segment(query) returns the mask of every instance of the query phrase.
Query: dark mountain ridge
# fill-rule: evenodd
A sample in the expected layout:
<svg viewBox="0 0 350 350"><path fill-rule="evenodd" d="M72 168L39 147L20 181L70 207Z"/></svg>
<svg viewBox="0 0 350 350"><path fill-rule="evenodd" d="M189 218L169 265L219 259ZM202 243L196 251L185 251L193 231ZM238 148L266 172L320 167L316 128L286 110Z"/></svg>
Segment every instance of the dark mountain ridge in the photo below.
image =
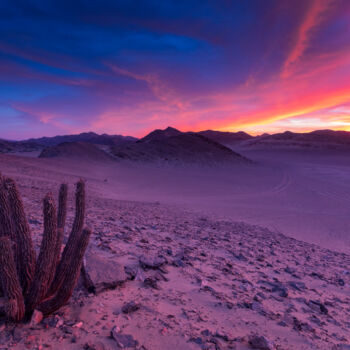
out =
<svg viewBox="0 0 350 350"><path fill-rule="evenodd" d="M19 141L12 141L4 140L0 139L0 153L6 153L25 152L39 151L42 147L36 143L35 142Z"/></svg>
<svg viewBox="0 0 350 350"><path fill-rule="evenodd" d="M39 156L39 158L55 158L57 157L81 159L97 161L110 161L114 158L97 146L93 144L85 142L63 142L58 145L52 146L44 149Z"/></svg>
<svg viewBox="0 0 350 350"><path fill-rule="evenodd" d="M224 145L231 146L241 142L247 140L254 138L254 137L242 131L236 132L224 132L211 130L207 130L205 131L201 131L197 133L201 135L209 138Z"/></svg>
<svg viewBox="0 0 350 350"><path fill-rule="evenodd" d="M101 145L107 145L109 146L126 144L132 142L134 142L138 139L130 136L114 135L102 134L100 135L93 132L88 132L86 133L77 134L71 135L65 135L50 137L45 137L34 139L25 140L28 142L32 142L46 147L49 146L54 146L64 142L84 142Z"/></svg>
<svg viewBox="0 0 350 350"><path fill-rule="evenodd" d="M317 130L306 133L296 133L288 131L281 133L258 136L252 139L245 141L240 144L241 147L256 148L308 148L312 149L314 148L337 149L346 148L350 147L350 132L329 130Z"/></svg>
<svg viewBox="0 0 350 350"><path fill-rule="evenodd" d="M221 163L248 162L247 159L223 145L200 134L191 132L183 133L173 128L169 128L162 130L157 130L147 135L143 138L132 144L125 146L111 148L111 153L117 158L131 161L148 162L159 162L187 164L208 164Z"/></svg>

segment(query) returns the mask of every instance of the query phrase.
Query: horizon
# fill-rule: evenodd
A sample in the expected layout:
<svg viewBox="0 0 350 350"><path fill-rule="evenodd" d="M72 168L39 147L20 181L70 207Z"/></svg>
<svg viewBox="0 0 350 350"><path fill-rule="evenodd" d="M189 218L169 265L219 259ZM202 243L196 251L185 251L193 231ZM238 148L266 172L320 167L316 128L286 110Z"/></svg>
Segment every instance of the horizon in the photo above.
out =
<svg viewBox="0 0 350 350"><path fill-rule="evenodd" d="M168 125L187 131L212 130L234 132L241 129L252 135L287 131L304 132L325 129L350 131L350 2L345 0L269 1L268 5L256 0L245 3L191 1L184 4L171 1L123 4L107 0L97 3L91 0L78 5L65 1L53 1L51 5L39 0L23 3L6 0L1 2L0 75L0 105L1 139L14 140L82 133L90 129L97 133L129 135L140 137L159 127L164 128Z"/></svg>
<svg viewBox="0 0 350 350"><path fill-rule="evenodd" d="M138 139L145 137L152 132L156 130L161 130L163 131L169 128L175 129L183 133L193 132L196 133L208 131L219 132L226 132L235 134L242 132L247 134L253 137L257 137L265 135L282 134L288 132L297 133L301 134L310 133L318 131L346 132L350 134L350 131L345 130L323 129L316 129L304 132L298 131L295 132L290 130L282 130L278 132L274 133L263 132L261 133L255 133L257 134L246 132L245 130L229 131L222 131L213 129L199 130L196 131L192 130L180 130L171 126L167 126L165 129L156 128L150 131L139 137L132 135L119 134L97 133L93 131L82 131L81 133L67 134L59 134L51 136L41 136L33 138L21 139L10 139L0 138L0 140L8 141L13 142L19 142L23 141L34 140L42 138L51 138L69 136L76 136L82 134L93 134L101 136L104 135L109 136L113 136L132 137Z"/></svg>

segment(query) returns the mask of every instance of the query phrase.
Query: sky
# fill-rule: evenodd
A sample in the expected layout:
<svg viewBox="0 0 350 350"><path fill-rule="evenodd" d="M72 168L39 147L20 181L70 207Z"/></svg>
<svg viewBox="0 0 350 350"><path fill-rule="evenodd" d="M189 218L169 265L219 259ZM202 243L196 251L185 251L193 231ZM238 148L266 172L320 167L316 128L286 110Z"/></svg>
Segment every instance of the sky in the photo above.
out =
<svg viewBox="0 0 350 350"><path fill-rule="evenodd" d="M350 130L350 0L185 0L163 1L103 0L0 0L0 138L15 139L91 132L142 136L153 129L172 126L184 131L194 131L210 129L225 131L246 131L253 134L288 131L304 132L319 129Z"/></svg>

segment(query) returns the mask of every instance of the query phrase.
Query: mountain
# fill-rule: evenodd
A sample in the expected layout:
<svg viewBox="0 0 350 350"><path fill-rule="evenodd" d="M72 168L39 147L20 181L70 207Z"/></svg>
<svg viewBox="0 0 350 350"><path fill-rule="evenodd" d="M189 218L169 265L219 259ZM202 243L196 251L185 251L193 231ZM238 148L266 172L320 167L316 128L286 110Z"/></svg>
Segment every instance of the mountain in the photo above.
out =
<svg viewBox="0 0 350 350"><path fill-rule="evenodd" d="M183 133L176 129L171 127L167 127L165 130L157 129L153 131L138 141L143 142L147 142L161 140L169 137L176 136L183 134Z"/></svg>
<svg viewBox="0 0 350 350"><path fill-rule="evenodd" d="M39 156L39 158L55 158L57 157L70 158L82 160L105 161L113 160L113 157L108 154L97 146L93 144L84 142L64 142L54 146L48 147L43 150Z"/></svg>
<svg viewBox="0 0 350 350"><path fill-rule="evenodd" d="M350 148L350 132L343 131L323 130L317 130L306 133L295 133L288 131L276 134L259 136L241 143L239 147L248 148L255 148L259 149L266 148L292 148L308 148L312 149L316 148L331 149L335 149Z"/></svg>
<svg viewBox="0 0 350 350"><path fill-rule="evenodd" d="M87 133L83 133L75 135L67 135L51 137L45 137L34 139L30 139L26 142L33 142L45 146L45 147L50 146L54 146L64 142L83 142L101 145L107 145L111 146L116 145L123 145L134 142L138 139L130 136L113 135L104 134L100 135L93 132L89 132Z"/></svg>
<svg viewBox="0 0 350 350"><path fill-rule="evenodd" d="M254 138L254 137L242 131L238 132L223 132L211 130L207 130L205 131L201 131L197 133L215 141L227 146L231 146L241 142L247 140Z"/></svg>
<svg viewBox="0 0 350 350"><path fill-rule="evenodd" d="M42 147L38 144L34 142L18 141L12 141L4 140L0 139L0 153L6 153L25 152L29 152L36 151L42 149Z"/></svg>
<svg viewBox="0 0 350 350"><path fill-rule="evenodd" d="M221 144L206 137L193 132L184 133L172 128L168 128L164 130L156 130L145 137L134 143L123 147L111 147L111 153L117 158L134 161L149 162L173 163L180 164L204 164L246 162L249 160Z"/></svg>

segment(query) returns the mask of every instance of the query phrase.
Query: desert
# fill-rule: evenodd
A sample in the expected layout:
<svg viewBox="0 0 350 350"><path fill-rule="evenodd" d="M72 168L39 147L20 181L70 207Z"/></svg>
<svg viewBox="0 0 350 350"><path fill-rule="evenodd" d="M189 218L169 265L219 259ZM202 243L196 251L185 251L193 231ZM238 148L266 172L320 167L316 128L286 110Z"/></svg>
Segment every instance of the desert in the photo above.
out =
<svg viewBox="0 0 350 350"><path fill-rule="evenodd" d="M86 181L87 193L86 223L93 232L85 259L86 268L93 283L87 287L82 274L70 302L56 313L38 322L34 320L18 325L1 323L1 342L6 348L99 349L131 348L146 349L346 349L348 345L349 261L348 213L350 160L348 152L331 149L290 149L253 148L240 143L234 149L243 156L226 161L220 166L200 163L178 162L120 159L109 154L104 157L87 147L73 147L68 151L48 157L4 153L0 155L2 173L15 179L23 198L35 245L38 252L43 225L41 197L52 190L56 198L60 182L67 183L70 189L81 177ZM72 226L74 209L73 194L69 192L67 226Z"/></svg>
<svg viewBox="0 0 350 350"><path fill-rule="evenodd" d="M126 0L0 0L0 350L350 350L350 0Z"/></svg>

